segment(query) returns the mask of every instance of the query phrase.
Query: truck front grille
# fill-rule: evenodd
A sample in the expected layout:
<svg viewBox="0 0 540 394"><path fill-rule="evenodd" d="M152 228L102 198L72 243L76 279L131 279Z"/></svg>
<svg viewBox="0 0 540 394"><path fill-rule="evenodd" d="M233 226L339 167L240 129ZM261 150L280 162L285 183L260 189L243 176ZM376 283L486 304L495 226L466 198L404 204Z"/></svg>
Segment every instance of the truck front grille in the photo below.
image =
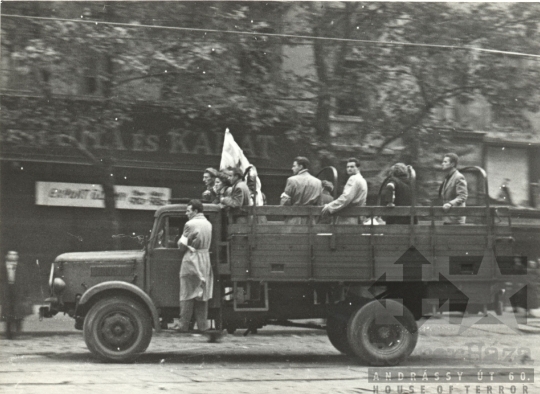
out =
<svg viewBox="0 0 540 394"><path fill-rule="evenodd" d="M90 272L91 277L104 277L102 276L111 277L128 276L132 275L133 271L133 265L101 265L99 266L95 266L91 267Z"/></svg>

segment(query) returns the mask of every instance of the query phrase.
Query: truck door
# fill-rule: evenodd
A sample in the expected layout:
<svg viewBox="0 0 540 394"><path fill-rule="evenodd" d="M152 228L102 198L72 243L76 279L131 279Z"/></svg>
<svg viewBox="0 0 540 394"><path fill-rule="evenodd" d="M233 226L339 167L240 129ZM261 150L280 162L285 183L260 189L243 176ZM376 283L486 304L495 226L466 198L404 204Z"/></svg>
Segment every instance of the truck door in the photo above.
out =
<svg viewBox="0 0 540 394"><path fill-rule="evenodd" d="M157 307L179 307L179 272L181 260L181 254L178 248L177 243L183 231L184 226L187 221L187 217L179 212L178 216L165 216L161 217L157 229L157 236L153 237L151 246L149 244L148 262L147 266L149 271L149 294Z"/></svg>

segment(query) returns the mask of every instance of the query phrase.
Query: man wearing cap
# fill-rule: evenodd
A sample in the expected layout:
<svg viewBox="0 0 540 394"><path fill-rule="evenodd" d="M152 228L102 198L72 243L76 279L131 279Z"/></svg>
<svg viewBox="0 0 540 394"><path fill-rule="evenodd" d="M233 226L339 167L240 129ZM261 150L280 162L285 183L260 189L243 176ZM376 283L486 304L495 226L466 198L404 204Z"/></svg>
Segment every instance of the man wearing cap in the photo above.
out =
<svg viewBox="0 0 540 394"><path fill-rule="evenodd" d="M243 172L238 168L234 168L226 171L229 176L230 181L232 185L230 193L228 196L221 198L220 206L224 207L228 207L232 209L237 210L242 207L250 205L251 196L250 191L246 183L242 180L243 176ZM240 223L247 222L247 219L244 217L238 217L235 223Z"/></svg>
<svg viewBox="0 0 540 394"><path fill-rule="evenodd" d="M321 204L322 184L320 180L309 173L310 161L305 157L298 156L294 159L292 169L294 175L288 178L285 189L281 196L280 205L305 206L316 206ZM288 217L285 222L287 224L306 224L308 221L308 217Z"/></svg>
<svg viewBox="0 0 540 394"><path fill-rule="evenodd" d="M347 207L360 207L365 206L368 190L367 183L360 173L360 161L355 158L349 158L347 161L347 174L350 176L343 190L342 195L330 203L325 205L322 210L322 215L333 214ZM343 216L336 219L336 224L358 224L358 217L353 216L349 217Z"/></svg>
<svg viewBox="0 0 540 394"><path fill-rule="evenodd" d="M215 179L218 173L217 169L211 168L207 168L203 174L203 181L207 189L202 193L202 202L208 203L212 203L216 198L216 194L213 188Z"/></svg>

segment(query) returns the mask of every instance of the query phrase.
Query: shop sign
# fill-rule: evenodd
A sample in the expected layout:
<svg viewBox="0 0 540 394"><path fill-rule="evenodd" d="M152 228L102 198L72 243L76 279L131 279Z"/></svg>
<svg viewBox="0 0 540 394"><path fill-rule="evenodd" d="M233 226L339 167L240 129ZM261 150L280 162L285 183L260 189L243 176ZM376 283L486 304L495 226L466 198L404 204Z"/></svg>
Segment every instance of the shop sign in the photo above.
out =
<svg viewBox="0 0 540 394"><path fill-rule="evenodd" d="M86 161L86 157L73 143L90 151L98 158L106 157L113 158L116 166L156 168L166 167L173 169L197 168L201 169L218 164L222 153L225 129L229 128L236 141L252 164L259 168L284 170L288 172L293 158L299 155L309 155L309 148L298 142L293 142L288 135L288 126L282 125L254 128L244 125L241 120L231 120L225 115L210 119L199 117L193 119L168 107L141 104L127 105L117 111L125 115L106 127L98 120L103 114L100 102L60 99L51 99L51 103L45 104L39 100L0 95L2 109L18 120L6 123L0 131L0 155L5 160L59 161L77 164ZM38 114L51 110L55 115L50 121L42 122ZM64 119L79 118L80 114L85 114L79 122L65 124ZM29 114L22 120L16 116L22 111Z"/></svg>
<svg viewBox="0 0 540 394"><path fill-rule="evenodd" d="M104 208L104 194L101 185L97 184L63 183L59 182L36 182L36 205L53 206L83 207L88 208ZM116 185L115 187L116 208L120 209L143 210L154 210L168 203L171 197L171 188Z"/></svg>

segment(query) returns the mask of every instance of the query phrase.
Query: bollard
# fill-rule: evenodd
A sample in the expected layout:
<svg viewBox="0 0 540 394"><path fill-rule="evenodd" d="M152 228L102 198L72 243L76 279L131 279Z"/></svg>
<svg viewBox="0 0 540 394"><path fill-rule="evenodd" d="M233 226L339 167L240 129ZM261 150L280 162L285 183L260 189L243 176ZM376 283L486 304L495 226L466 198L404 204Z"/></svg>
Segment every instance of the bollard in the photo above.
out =
<svg viewBox="0 0 540 394"><path fill-rule="evenodd" d="M16 304L18 300L17 299L15 286L16 272L19 257L17 251L9 251L6 256L5 261L7 276L7 284L5 302L5 312L3 312L6 326L6 339L12 339L16 333L20 332L21 320L17 318L17 308Z"/></svg>
<svg viewBox="0 0 540 394"><path fill-rule="evenodd" d="M6 256L6 260L5 262L7 270L7 274L8 284L11 285L15 284L16 272L16 270L18 262L18 253L15 251L9 251Z"/></svg>

